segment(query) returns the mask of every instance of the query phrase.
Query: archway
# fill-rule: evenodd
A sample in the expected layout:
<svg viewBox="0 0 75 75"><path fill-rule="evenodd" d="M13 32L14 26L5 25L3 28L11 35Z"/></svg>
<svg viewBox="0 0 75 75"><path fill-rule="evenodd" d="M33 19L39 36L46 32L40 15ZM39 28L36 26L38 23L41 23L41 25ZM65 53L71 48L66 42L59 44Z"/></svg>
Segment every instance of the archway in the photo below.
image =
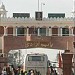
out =
<svg viewBox="0 0 75 75"><path fill-rule="evenodd" d="M37 47L45 48L58 49L63 49L64 50L69 49L71 53L72 51L73 53L73 38L75 37L69 36L70 37L66 36L67 37L63 36L48 36L50 37L46 36L47 37L43 36L45 37L41 36L36 36L34 35L29 37L32 39L29 41L26 40L27 36L3 36L3 41L2 39L3 43L3 52L7 54L9 54L7 53L11 50L17 49L21 49L34 48L39 48Z"/></svg>
<svg viewBox="0 0 75 75"><path fill-rule="evenodd" d="M16 58L14 57L12 58L11 65L14 65L15 64L15 62L18 62L16 61L18 59L19 60L19 51L23 53L22 56L20 56L20 60L21 60L22 56L25 58L25 57L27 54L38 54L39 53L39 54L47 54L48 57L48 59L50 61L51 64L50 66L53 66L53 70L57 70L58 73L60 74L59 72L62 72L62 68L59 67L59 57L58 56L59 55L59 51L60 51L60 53L63 53L64 52L64 50L55 50L55 49L49 49L49 48L29 48L29 49L18 49L18 50L11 50L12 55L15 55L16 54L16 52L18 52L18 55L17 56L18 56L18 58ZM25 66L23 64L19 66ZM23 58L24 62L26 61ZM15 60L14 62L13 60ZM15 52L15 51L17 51ZM18 64L17 65L18 66ZM13 58L14 58L14 59ZM11 59L10 60L11 60ZM16 60L15 60L16 59ZM22 61L23 62L23 61ZM25 64L25 63L24 63Z"/></svg>

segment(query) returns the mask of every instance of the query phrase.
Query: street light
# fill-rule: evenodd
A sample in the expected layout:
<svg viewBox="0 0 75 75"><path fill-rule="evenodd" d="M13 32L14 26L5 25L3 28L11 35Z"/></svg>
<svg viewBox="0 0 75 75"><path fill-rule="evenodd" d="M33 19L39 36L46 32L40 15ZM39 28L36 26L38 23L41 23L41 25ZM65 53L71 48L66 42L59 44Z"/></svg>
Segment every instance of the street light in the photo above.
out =
<svg viewBox="0 0 75 75"><path fill-rule="evenodd" d="M41 3L41 12L42 10L42 5L45 5L45 3Z"/></svg>

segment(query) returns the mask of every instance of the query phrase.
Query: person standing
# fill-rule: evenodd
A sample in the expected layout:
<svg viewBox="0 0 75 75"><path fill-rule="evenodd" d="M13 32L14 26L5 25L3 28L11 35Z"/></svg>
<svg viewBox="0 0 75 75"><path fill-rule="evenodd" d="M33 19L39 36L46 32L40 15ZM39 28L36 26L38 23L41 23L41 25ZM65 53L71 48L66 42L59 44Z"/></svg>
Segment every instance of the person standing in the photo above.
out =
<svg viewBox="0 0 75 75"><path fill-rule="evenodd" d="M7 75L7 73L5 69L2 70L2 75Z"/></svg>
<svg viewBox="0 0 75 75"><path fill-rule="evenodd" d="M31 75L34 75L34 71L32 69L31 71Z"/></svg>
<svg viewBox="0 0 75 75"><path fill-rule="evenodd" d="M54 75L57 75L57 73L55 69L54 71Z"/></svg>
<svg viewBox="0 0 75 75"><path fill-rule="evenodd" d="M31 70L29 70L27 74L27 75L31 75Z"/></svg>
<svg viewBox="0 0 75 75"><path fill-rule="evenodd" d="M2 74L2 68L0 66L0 75Z"/></svg>

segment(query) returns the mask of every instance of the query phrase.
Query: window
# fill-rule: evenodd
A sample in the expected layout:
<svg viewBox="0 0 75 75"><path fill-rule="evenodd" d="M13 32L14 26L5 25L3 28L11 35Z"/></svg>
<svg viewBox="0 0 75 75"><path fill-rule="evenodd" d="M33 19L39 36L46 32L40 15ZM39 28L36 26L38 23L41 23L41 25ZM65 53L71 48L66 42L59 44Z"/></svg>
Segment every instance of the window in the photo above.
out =
<svg viewBox="0 0 75 75"><path fill-rule="evenodd" d="M31 35L36 34L37 36L38 32L38 28L32 27L34 28L29 28L29 34L33 34Z"/></svg>
<svg viewBox="0 0 75 75"><path fill-rule="evenodd" d="M58 36L58 28L52 28L52 36Z"/></svg>
<svg viewBox="0 0 75 75"><path fill-rule="evenodd" d="M29 56L28 59L28 61L44 61L44 57L42 56Z"/></svg>
<svg viewBox="0 0 75 75"><path fill-rule="evenodd" d="M69 29L67 28L62 28L62 36L69 36Z"/></svg>
<svg viewBox="0 0 75 75"><path fill-rule="evenodd" d="M17 28L17 35L20 36L24 36L24 28Z"/></svg>
<svg viewBox="0 0 75 75"><path fill-rule="evenodd" d="M46 37L46 28L40 28L40 35L45 35Z"/></svg>

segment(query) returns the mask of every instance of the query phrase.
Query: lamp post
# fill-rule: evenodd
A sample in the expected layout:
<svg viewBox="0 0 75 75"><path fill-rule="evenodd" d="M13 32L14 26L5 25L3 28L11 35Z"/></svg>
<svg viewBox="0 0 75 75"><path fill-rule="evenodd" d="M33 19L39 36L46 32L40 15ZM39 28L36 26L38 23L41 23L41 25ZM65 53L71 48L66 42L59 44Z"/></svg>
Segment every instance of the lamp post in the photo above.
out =
<svg viewBox="0 0 75 75"><path fill-rule="evenodd" d="M41 12L42 10L42 5L45 5L45 3L41 3Z"/></svg>

